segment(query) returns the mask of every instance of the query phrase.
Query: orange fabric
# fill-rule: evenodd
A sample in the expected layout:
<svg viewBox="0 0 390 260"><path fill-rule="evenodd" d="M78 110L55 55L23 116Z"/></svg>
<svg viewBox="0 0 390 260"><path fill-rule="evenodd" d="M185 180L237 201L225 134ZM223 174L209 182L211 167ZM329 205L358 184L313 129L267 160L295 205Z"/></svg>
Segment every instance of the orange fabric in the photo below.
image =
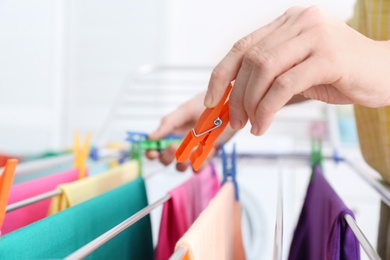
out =
<svg viewBox="0 0 390 260"><path fill-rule="evenodd" d="M179 241L176 245L176 249L182 246L186 247L186 253L183 259L190 260L212 260L216 259L225 260L238 260L245 259L245 255L241 231L241 206L239 201L235 201L234 191L234 187L231 182L227 182L213 199L205 210L201 214L191 227Z"/></svg>

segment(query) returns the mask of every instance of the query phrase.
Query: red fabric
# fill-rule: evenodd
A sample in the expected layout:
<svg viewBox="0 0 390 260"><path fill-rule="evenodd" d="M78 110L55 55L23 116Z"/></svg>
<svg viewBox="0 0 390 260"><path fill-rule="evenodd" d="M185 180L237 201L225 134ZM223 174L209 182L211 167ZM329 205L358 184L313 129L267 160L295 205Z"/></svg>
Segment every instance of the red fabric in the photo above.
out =
<svg viewBox="0 0 390 260"><path fill-rule="evenodd" d="M213 165L210 165L203 171L193 176L187 181L178 187L169 192L171 199L166 202L163 207L158 240L155 257L156 260L167 260L173 254L176 243L185 233L214 196L215 196L219 189L219 181Z"/></svg>
<svg viewBox="0 0 390 260"><path fill-rule="evenodd" d="M22 159L14 156L13 156L5 154L0 154L0 167L4 167L8 159L18 159L19 161Z"/></svg>

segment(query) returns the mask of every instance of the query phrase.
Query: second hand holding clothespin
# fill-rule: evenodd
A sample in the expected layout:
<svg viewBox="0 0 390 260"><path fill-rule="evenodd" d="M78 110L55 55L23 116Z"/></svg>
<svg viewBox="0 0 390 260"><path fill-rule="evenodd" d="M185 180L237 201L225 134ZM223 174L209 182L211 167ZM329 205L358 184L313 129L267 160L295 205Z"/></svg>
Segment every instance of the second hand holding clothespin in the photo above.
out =
<svg viewBox="0 0 390 260"><path fill-rule="evenodd" d="M223 97L216 107L212 108L206 108L198 120L194 128L189 132L176 152L176 158L178 162L183 162L190 158L193 168L197 171L200 167L213 147L216 140L222 133L230 121L229 112L229 103L228 99L233 86L230 83ZM197 149L192 152L195 147Z"/></svg>

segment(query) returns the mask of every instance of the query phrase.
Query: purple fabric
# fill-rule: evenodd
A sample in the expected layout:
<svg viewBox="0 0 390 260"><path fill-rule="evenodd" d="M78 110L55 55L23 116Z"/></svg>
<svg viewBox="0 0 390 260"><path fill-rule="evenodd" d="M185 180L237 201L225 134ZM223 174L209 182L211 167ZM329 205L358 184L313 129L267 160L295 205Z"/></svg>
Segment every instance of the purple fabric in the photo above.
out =
<svg viewBox="0 0 390 260"><path fill-rule="evenodd" d="M289 256L288 260L303 259L360 259L360 252L359 243L343 217L346 213L354 217L352 211L347 208L342 201L331 187L324 177L320 167L316 167L309 185L304 203L298 223L294 234Z"/></svg>

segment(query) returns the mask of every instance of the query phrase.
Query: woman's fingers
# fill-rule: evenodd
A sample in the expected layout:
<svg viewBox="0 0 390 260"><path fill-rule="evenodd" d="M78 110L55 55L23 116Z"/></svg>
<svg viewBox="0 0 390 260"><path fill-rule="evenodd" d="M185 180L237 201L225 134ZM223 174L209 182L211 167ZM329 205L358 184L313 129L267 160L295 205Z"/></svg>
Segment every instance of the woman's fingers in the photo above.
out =
<svg viewBox="0 0 390 260"><path fill-rule="evenodd" d="M235 79L239 70L241 66L242 60L245 54L252 46L263 38L268 34L283 24L288 18L288 15L289 14L285 13L272 22L265 26L259 29L238 41L221 61L214 69L211 75L209 83L208 90L205 97L204 104L207 107L213 107L219 102L223 95L229 83Z"/></svg>
<svg viewBox="0 0 390 260"><path fill-rule="evenodd" d="M176 168L178 171L182 172L186 171L191 164L189 160L185 160L187 161L179 163L176 164Z"/></svg>
<svg viewBox="0 0 390 260"><path fill-rule="evenodd" d="M149 150L145 152L145 156L149 159L152 160L156 159L160 156L160 152L155 150Z"/></svg>
<svg viewBox="0 0 390 260"><path fill-rule="evenodd" d="M267 55L269 50L278 45L296 36L299 32L299 28L297 28L291 29L290 21L288 21L272 32L271 32L263 39L258 42L250 49L247 52L244 56L240 69L239 69L230 100L230 118L232 127L237 130L243 128L248 120L248 116L253 119L257 103L253 98L254 94L258 99L257 101L264 95L266 90L258 88L257 83L263 80L257 71L260 69L267 69L268 56ZM247 89L247 86L252 86L254 91ZM248 115L247 111L253 112ZM262 67L264 64L266 67Z"/></svg>
<svg viewBox="0 0 390 260"><path fill-rule="evenodd" d="M327 69L328 65L326 61L320 57L313 56L309 58L290 69L279 76L274 80L266 95L264 97L259 103L256 110L255 120L253 123L251 131L253 135L261 135L267 130L276 112L280 110L295 94L299 94L312 87L324 83L332 84L333 79L330 73L327 73ZM329 101L329 97L323 97L323 100ZM326 91L322 91L321 93L326 93Z"/></svg>
<svg viewBox="0 0 390 260"><path fill-rule="evenodd" d="M297 64L298 64L304 60L310 55L311 48L306 45L307 38L305 34L302 34L279 44L270 49L266 49L256 46L252 49L244 59L244 63L248 64L252 64L252 70L243 92L240 85L236 87L241 89L231 93L230 102L230 112L231 118L237 118L241 121L246 122L248 116L252 123L254 123L255 119L256 110L260 101L262 100L272 83L278 76Z"/></svg>
<svg viewBox="0 0 390 260"><path fill-rule="evenodd" d="M177 148L178 150L178 145L176 144L171 144L170 146L161 153L160 158L159 158L161 163L166 166L172 163L175 159L175 155Z"/></svg>

